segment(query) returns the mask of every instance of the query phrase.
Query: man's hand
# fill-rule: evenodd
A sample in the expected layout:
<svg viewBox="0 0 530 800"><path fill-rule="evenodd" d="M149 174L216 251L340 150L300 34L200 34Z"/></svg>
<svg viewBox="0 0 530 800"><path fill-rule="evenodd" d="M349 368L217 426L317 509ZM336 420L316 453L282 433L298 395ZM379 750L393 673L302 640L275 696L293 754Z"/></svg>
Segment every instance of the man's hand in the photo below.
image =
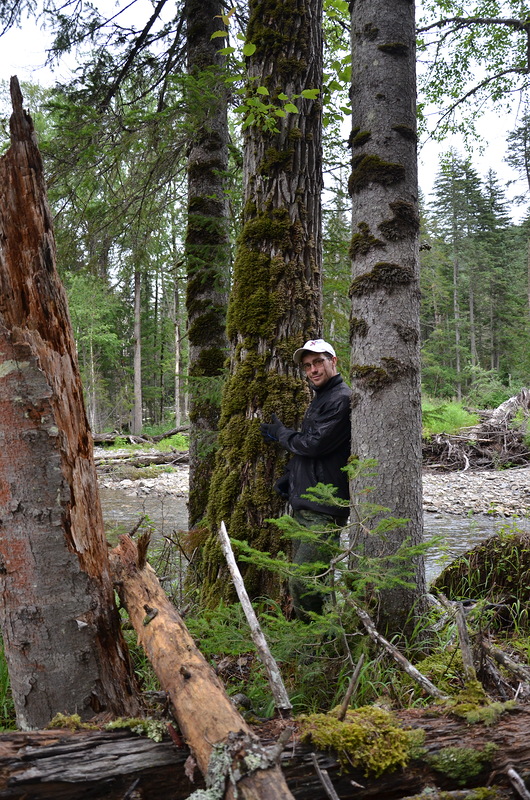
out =
<svg viewBox="0 0 530 800"><path fill-rule="evenodd" d="M260 428L262 435L265 440L279 441L279 432L284 426L280 419L274 413L271 415L272 423L261 423Z"/></svg>

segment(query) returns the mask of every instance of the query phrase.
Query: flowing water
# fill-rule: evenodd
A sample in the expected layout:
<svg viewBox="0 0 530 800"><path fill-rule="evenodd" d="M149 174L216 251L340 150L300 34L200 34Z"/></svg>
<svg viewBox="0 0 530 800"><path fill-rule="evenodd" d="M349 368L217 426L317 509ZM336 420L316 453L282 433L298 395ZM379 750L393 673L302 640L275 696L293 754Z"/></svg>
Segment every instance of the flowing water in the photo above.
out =
<svg viewBox="0 0 530 800"><path fill-rule="evenodd" d="M426 554L426 576L428 584L437 576L446 564L501 529L511 528L514 523L507 519L491 517L478 514L470 517L437 513L425 513L425 539L441 536L441 541L433 545ZM172 495L162 497L156 495L130 496L120 489L100 488L100 494L105 522L109 528L118 528L120 532L126 532L132 529L142 515L147 515L159 533L171 534L174 530L187 530L187 517L186 498ZM517 526L528 528L529 520L517 520Z"/></svg>

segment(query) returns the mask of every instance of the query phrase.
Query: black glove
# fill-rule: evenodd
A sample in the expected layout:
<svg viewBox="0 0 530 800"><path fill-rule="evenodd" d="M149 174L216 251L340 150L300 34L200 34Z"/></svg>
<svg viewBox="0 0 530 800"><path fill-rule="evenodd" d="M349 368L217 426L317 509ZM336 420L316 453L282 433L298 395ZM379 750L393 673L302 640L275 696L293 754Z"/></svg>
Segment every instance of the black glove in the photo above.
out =
<svg viewBox="0 0 530 800"><path fill-rule="evenodd" d="M272 422L270 423L261 423L260 426L261 433L265 440L279 441L279 432L284 426L274 412L271 416Z"/></svg>
<svg viewBox="0 0 530 800"><path fill-rule="evenodd" d="M287 471L278 479L274 485L275 490L283 499L288 499L289 495L289 475Z"/></svg>

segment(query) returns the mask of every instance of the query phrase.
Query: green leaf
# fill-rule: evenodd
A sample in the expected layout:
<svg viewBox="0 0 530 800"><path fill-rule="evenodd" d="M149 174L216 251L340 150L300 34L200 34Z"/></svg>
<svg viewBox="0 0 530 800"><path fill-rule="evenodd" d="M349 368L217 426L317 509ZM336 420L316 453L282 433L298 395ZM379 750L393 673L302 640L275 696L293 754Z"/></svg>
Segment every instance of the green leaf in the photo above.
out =
<svg viewBox="0 0 530 800"><path fill-rule="evenodd" d="M284 93L279 93L277 98L283 101L287 100L290 98Z"/></svg>
<svg viewBox="0 0 530 800"><path fill-rule="evenodd" d="M287 116L285 111L282 109L276 109L274 113L275 113L276 116L281 117L285 117Z"/></svg>
<svg viewBox="0 0 530 800"><path fill-rule="evenodd" d="M319 89L304 89L301 93L302 97L309 99L316 99L316 98L319 94Z"/></svg>
<svg viewBox="0 0 530 800"><path fill-rule="evenodd" d="M218 52L223 55L229 55L235 52L235 48L231 46L221 48Z"/></svg>
<svg viewBox="0 0 530 800"><path fill-rule="evenodd" d="M259 86L256 91L257 91L258 94L265 95L269 95L269 90L264 86Z"/></svg>
<svg viewBox="0 0 530 800"><path fill-rule="evenodd" d="M290 102L289 103L285 103L284 108L285 111L291 113L299 113L297 106Z"/></svg>
<svg viewBox="0 0 530 800"><path fill-rule="evenodd" d="M217 30L211 35L210 39L221 38L225 38L229 35L227 31Z"/></svg>
<svg viewBox="0 0 530 800"><path fill-rule="evenodd" d="M257 48L255 44L251 43L246 43L243 48L243 55L247 57L253 55L255 52Z"/></svg>

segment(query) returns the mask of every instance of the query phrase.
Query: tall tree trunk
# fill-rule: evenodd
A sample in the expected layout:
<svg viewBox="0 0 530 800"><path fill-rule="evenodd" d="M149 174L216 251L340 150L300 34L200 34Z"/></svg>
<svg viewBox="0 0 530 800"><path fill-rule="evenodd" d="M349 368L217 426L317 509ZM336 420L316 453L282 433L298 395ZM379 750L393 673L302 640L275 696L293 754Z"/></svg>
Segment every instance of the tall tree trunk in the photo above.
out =
<svg viewBox="0 0 530 800"><path fill-rule="evenodd" d="M219 53L221 38L211 38L213 33L225 27L221 17L225 8L221 0L186 0L185 9L187 24L188 68L190 82L188 86L188 112L196 133L192 140L188 163L188 224L186 236L186 250L188 279L186 305L188 314L190 417L190 485L188 506L189 528L195 527L205 515L209 487L214 465L217 442L224 365L228 349L226 334L226 310L228 299L229 260L228 197L225 188L228 157L227 95L223 73L224 59Z"/></svg>
<svg viewBox="0 0 530 800"><path fill-rule="evenodd" d="M120 714L135 714L139 706L115 607L92 448L65 294L55 269L55 245L40 159L30 118L22 110L22 96L16 78L11 79L11 90L14 112L11 119L11 149L0 159L0 496L0 566L2 598L0 617L18 724L23 729L44 727L57 712L78 713L85 718L104 710Z"/></svg>
<svg viewBox="0 0 530 800"><path fill-rule="evenodd" d="M140 435L142 431L143 422L142 375L141 333L141 274L139 269L136 269L134 275L134 355L133 380L134 388L132 426L132 435Z"/></svg>
<svg viewBox="0 0 530 800"><path fill-rule="evenodd" d="M253 124L246 129L244 159L244 217L235 260L233 282L228 313L228 332L232 348L230 370L222 402L220 446L210 493L208 519L211 536L203 553L201 580L204 600L213 601L228 590L230 581L218 581L218 572L223 560L217 544L217 530L223 519L232 537L245 540L259 549L277 553L279 545L278 529L265 520L283 513L285 503L272 489L284 466L284 457L262 442L258 422L276 412L287 425L297 425L306 404L306 388L292 362L292 352L311 336L319 336L321 329L321 101L297 99L299 114L273 117L277 131ZM257 47L248 61L249 92L260 86L270 91L267 99L281 110L280 92L292 98L307 88L320 89L322 81L322 0L295 0L287 5L281 0L251 0L247 40ZM246 564L245 581L250 595L278 596L280 591L277 579Z"/></svg>
<svg viewBox="0 0 530 800"><path fill-rule="evenodd" d="M421 458L421 401L420 397L418 211L415 98L415 33L413 0L354 0L352 4L352 173L349 184L353 211L351 319L353 411L352 416L352 449L360 459L376 459L378 474L352 483L352 502L361 502L366 484L374 487L370 500L390 509L392 515L409 520L404 528L397 528L383 539L356 531L368 556L390 557L407 537L414 545L422 541ZM424 593L425 583L423 560L418 558L413 565L414 589L399 587L381 592L380 622L393 630L402 630L413 606Z"/></svg>
<svg viewBox="0 0 530 800"><path fill-rule="evenodd" d="M453 249L453 305L454 327L455 349L455 361L457 400L460 402L462 398L461 362L461 325L459 295L459 284L460 278L459 259L455 244Z"/></svg>

